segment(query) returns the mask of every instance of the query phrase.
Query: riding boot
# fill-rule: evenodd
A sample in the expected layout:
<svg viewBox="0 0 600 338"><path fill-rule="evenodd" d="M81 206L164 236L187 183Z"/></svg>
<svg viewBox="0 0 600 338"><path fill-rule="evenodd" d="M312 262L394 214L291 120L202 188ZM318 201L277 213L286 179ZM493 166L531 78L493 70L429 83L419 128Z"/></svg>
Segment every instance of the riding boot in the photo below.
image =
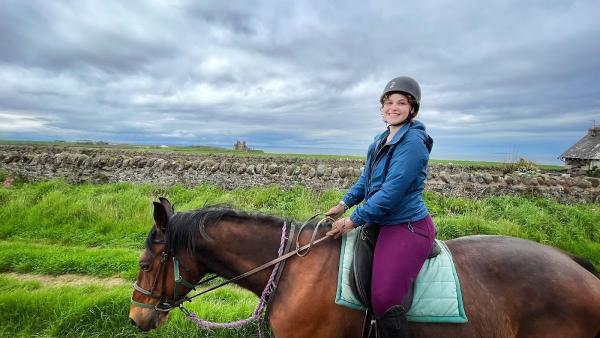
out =
<svg viewBox="0 0 600 338"><path fill-rule="evenodd" d="M380 338L409 338L408 323L406 317L406 311L403 306L397 305L390 308L381 316L377 320L377 326Z"/></svg>

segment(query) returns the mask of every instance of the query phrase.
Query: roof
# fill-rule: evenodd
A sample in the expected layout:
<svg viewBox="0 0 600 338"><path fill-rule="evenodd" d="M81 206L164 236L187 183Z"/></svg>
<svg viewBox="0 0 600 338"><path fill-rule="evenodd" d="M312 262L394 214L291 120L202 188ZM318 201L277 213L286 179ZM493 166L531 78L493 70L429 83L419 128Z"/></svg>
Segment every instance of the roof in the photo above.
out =
<svg viewBox="0 0 600 338"><path fill-rule="evenodd" d="M566 159L577 159L600 160L600 125L596 125L589 129L587 134L575 144L565 151L559 158L563 160Z"/></svg>

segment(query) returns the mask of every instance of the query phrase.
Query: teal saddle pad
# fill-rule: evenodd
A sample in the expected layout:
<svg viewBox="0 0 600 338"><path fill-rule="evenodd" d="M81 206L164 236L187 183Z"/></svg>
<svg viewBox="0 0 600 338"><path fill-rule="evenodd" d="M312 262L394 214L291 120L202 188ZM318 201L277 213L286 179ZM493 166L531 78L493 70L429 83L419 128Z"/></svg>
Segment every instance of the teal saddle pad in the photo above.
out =
<svg viewBox="0 0 600 338"><path fill-rule="evenodd" d="M441 248L440 255L426 260L416 279L413 294L413 303L407 315L408 320L414 322L443 323L464 323L468 322L464 308L459 280L450 251L444 242L436 240ZM335 303L352 309L361 310L366 309L354 294L350 286L350 267L352 263L355 243L360 233L360 229L355 229L343 236L341 249L336 297Z"/></svg>

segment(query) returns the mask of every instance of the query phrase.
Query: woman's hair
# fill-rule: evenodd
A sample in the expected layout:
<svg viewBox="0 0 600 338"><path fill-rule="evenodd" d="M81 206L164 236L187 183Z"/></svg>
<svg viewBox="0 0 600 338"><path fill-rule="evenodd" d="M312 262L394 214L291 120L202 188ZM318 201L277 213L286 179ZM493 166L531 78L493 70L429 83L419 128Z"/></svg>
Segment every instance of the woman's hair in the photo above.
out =
<svg viewBox="0 0 600 338"><path fill-rule="evenodd" d="M384 105L384 103L391 95L396 94L400 94L406 97L410 106L411 106L411 110L406 120L406 122L412 122L413 119L417 116L418 112L419 111L415 112L415 108L414 106L415 100L412 95L409 94L404 92L390 92L383 95L380 100L380 106L381 104L380 110L382 110ZM382 112L382 116L383 118L383 114ZM384 121L385 123L385 118Z"/></svg>

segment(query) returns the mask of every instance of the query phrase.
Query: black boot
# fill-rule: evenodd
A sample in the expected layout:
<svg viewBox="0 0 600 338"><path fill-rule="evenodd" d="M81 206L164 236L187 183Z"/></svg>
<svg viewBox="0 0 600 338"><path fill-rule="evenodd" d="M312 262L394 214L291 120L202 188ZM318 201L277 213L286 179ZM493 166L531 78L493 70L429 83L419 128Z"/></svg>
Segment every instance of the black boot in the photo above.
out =
<svg viewBox="0 0 600 338"><path fill-rule="evenodd" d="M403 306L397 305L388 309L382 316L377 318L377 327L379 334L379 338L409 338L408 323L406 317L406 311Z"/></svg>

